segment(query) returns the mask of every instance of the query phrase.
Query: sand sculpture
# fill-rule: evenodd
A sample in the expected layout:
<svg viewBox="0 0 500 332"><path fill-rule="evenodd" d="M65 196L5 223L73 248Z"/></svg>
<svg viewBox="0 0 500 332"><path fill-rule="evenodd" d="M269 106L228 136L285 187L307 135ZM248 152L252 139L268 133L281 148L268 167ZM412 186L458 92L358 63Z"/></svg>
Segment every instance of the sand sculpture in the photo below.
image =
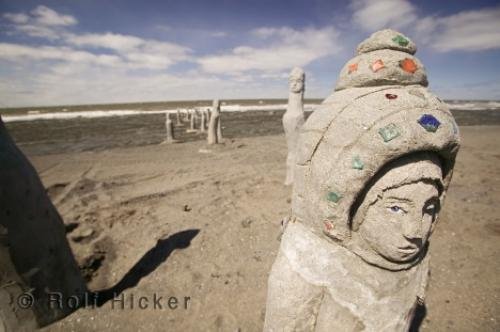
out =
<svg viewBox="0 0 500 332"><path fill-rule="evenodd" d="M176 126L182 126L181 115L180 117L180 112L178 109L176 112Z"/></svg>
<svg viewBox="0 0 500 332"><path fill-rule="evenodd" d="M208 108L205 110L206 114L206 119L207 127L210 120L211 113L209 108Z"/></svg>
<svg viewBox="0 0 500 332"><path fill-rule="evenodd" d="M176 143L179 141L175 139L174 132L174 127L173 122L170 118L170 113L166 113L166 119L165 123L166 129L166 138L164 142L167 143Z"/></svg>
<svg viewBox="0 0 500 332"><path fill-rule="evenodd" d="M201 110L200 113L201 113L200 124L200 132L205 132L206 130L206 112L203 110Z"/></svg>
<svg viewBox="0 0 500 332"><path fill-rule="evenodd" d="M195 111L193 110L189 110L188 113L190 124L189 130L188 128L186 131L187 132L196 132L195 123L195 116L196 118Z"/></svg>
<svg viewBox="0 0 500 332"><path fill-rule="evenodd" d="M418 305L424 302L429 270L428 240L436 225L438 213L449 185L459 144L458 128L445 103L428 91L426 73L420 61L414 57L416 46L410 39L393 30L384 30L375 33L358 46L358 55L347 63L341 71L335 90L312 114L301 128L295 164L291 215L284 231L279 252L269 277L264 331L408 331Z"/></svg>
<svg viewBox="0 0 500 332"><path fill-rule="evenodd" d="M304 116L303 99L305 88L305 72L300 68L296 67L292 69L289 78L289 95L287 109L283 117L282 121L287 141L288 152L286 161L287 169L285 184L290 186L293 182L293 171L295 162L296 148L300 128L303 124L305 120Z"/></svg>
<svg viewBox="0 0 500 332"><path fill-rule="evenodd" d="M217 139L218 143L223 143L222 127L221 122L221 111L219 106L219 113L217 123Z"/></svg>
<svg viewBox="0 0 500 332"><path fill-rule="evenodd" d="M0 215L0 308L0 331L31 331L36 327L44 326L61 318L75 310L75 303L82 302L87 289L66 238L63 221L47 195L45 189L32 165L14 143L0 118ZM54 296L59 297L61 301L54 305Z"/></svg>
<svg viewBox="0 0 500 332"><path fill-rule="evenodd" d="M213 105L209 123L208 130L207 141L209 145L221 143L220 122L220 102L218 99L214 99L216 100L213 100Z"/></svg>

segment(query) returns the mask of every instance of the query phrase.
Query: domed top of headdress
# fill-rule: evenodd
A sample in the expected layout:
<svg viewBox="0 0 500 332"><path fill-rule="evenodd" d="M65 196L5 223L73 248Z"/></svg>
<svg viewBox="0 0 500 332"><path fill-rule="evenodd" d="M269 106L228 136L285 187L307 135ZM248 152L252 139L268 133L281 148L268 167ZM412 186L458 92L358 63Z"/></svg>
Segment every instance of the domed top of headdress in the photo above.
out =
<svg viewBox="0 0 500 332"><path fill-rule="evenodd" d="M366 53L378 50L387 49L405 52L412 55L416 53L417 49L416 45L409 38L398 32L394 30L390 29L385 29L374 33L368 38L359 44L357 48L357 54Z"/></svg>
<svg viewBox="0 0 500 332"><path fill-rule="evenodd" d="M341 90L354 87L366 87L382 85L413 85L418 84L424 86L428 85L427 77L424 66L417 58L413 56L417 50L416 46L409 38L398 32L390 29L387 29L376 32L358 45L357 52L358 55L348 62L341 71L335 90Z"/></svg>

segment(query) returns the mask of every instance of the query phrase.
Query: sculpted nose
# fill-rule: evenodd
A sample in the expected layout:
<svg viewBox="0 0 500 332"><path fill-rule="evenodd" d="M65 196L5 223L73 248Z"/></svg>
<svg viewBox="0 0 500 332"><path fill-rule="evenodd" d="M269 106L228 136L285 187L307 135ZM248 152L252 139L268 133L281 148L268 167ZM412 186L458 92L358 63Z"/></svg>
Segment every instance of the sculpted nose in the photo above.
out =
<svg viewBox="0 0 500 332"><path fill-rule="evenodd" d="M405 223L404 222L403 230L403 234L406 239L417 244L416 242L421 242L422 236L422 234L421 223L417 221L409 221Z"/></svg>

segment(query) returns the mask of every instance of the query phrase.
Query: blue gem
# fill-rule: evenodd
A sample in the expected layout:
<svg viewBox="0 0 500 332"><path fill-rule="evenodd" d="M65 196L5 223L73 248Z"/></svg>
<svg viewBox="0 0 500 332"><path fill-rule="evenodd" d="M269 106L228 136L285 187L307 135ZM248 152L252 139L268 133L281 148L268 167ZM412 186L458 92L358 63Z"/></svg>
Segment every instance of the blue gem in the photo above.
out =
<svg viewBox="0 0 500 332"><path fill-rule="evenodd" d="M429 132L436 132L441 123L432 115L428 114L425 114L421 116L421 117L418 121L419 124L423 127Z"/></svg>

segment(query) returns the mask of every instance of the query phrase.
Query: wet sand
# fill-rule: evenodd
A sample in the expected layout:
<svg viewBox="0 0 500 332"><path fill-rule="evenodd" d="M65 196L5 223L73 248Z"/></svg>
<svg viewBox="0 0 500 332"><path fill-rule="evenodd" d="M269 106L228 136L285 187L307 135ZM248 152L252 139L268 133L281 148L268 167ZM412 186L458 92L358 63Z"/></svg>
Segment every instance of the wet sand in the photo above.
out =
<svg viewBox="0 0 500 332"><path fill-rule="evenodd" d="M225 145L213 147L206 146L202 135L187 136L180 127L176 129L185 143L170 145L159 145L163 138L163 116L150 116L85 120L48 121L42 124L8 124L10 131L34 164L66 224L71 245L91 289L106 291L99 294L107 301L100 307L81 309L45 330L50 331L125 330L130 331L261 331L264 318L267 276L279 246L280 220L289 213L291 188L283 186L285 174L286 145L280 124L281 112L224 113ZM460 127L463 140L451 186L431 245L432 271L427 300L427 313L421 325L421 331L498 331L500 312L500 204L500 126L465 126ZM150 299L146 309L138 308L140 296ZM162 309L153 306L154 295L162 297ZM176 310L168 307L169 296L177 299ZM120 294L114 301L107 297L112 291Z"/></svg>

